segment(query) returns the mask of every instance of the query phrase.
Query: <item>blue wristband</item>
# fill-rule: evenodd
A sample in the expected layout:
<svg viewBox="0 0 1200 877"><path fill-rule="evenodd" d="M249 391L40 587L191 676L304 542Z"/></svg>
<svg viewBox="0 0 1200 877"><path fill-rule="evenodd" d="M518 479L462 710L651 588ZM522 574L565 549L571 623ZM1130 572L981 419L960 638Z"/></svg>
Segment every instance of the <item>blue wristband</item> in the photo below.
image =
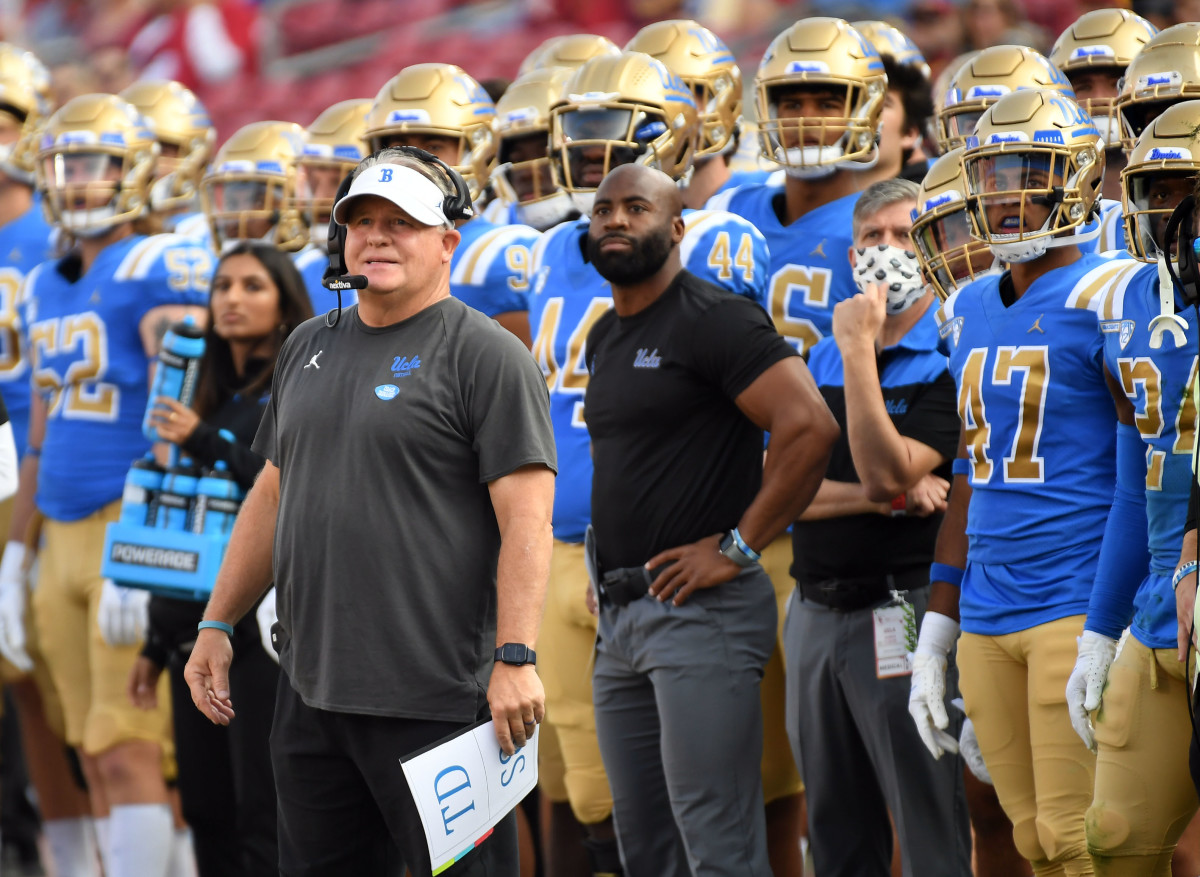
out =
<svg viewBox="0 0 1200 877"><path fill-rule="evenodd" d="M199 622L196 628L198 632L205 629L215 629L223 632L231 638L234 634L234 628L229 624L221 621L211 620L207 620Z"/></svg>
<svg viewBox="0 0 1200 877"><path fill-rule="evenodd" d="M969 476L970 472L970 461L966 458L955 458L952 463L952 475L960 475Z"/></svg>
<svg viewBox="0 0 1200 877"><path fill-rule="evenodd" d="M930 582L945 582L960 588L965 571L951 565L934 562L930 567Z"/></svg>
<svg viewBox="0 0 1200 877"><path fill-rule="evenodd" d="M762 555L748 546L741 536L739 530L735 527L731 532L734 542L740 551L754 562L758 562Z"/></svg>
<svg viewBox="0 0 1200 877"><path fill-rule="evenodd" d="M1174 574L1172 580L1172 586L1173 590L1177 590L1179 585L1185 577L1193 573L1197 572L1198 566L1197 561L1188 561L1177 569Z"/></svg>

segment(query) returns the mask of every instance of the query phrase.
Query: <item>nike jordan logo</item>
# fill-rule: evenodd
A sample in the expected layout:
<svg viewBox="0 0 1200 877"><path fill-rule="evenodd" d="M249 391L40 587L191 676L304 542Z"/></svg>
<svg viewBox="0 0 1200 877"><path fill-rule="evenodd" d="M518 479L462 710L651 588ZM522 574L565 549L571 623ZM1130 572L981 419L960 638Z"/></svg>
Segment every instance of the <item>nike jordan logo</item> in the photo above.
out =
<svg viewBox="0 0 1200 877"><path fill-rule="evenodd" d="M809 254L809 256L819 256L822 258L828 258L824 252L823 247L826 239L822 238L818 244Z"/></svg>
<svg viewBox="0 0 1200 877"><path fill-rule="evenodd" d="M1027 330L1027 334L1031 333L1036 331L1042 334L1045 334L1043 329L1040 326L1040 321L1044 314L1039 314L1032 327Z"/></svg>
<svg viewBox="0 0 1200 877"><path fill-rule="evenodd" d="M310 367L316 368L317 370L321 369L317 361L318 357L324 352L321 350L310 359L310 361L302 368L306 369Z"/></svg>

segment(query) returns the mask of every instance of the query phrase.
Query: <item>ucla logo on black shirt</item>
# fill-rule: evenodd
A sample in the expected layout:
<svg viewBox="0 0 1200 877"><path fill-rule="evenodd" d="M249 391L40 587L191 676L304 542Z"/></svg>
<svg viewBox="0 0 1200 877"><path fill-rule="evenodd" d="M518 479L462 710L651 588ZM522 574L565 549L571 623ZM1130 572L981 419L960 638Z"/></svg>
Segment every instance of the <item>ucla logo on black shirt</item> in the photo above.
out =
<svg viewBox="0 0 1200 877"><path fill-rule="evenodd" d="M395 377L400 378L408 377L412 372L420 368L421 362L418 355L414 356L410 359L402 355L395 357L391 367L391 371Z"/></svg>
<svg viewBox="0 0 1200 877"><path fill-rule="evenodd" d="M656 347L651 351L646 348L639 348L635 357L633 368L659 368L661 364L661 358Z"/></svg>

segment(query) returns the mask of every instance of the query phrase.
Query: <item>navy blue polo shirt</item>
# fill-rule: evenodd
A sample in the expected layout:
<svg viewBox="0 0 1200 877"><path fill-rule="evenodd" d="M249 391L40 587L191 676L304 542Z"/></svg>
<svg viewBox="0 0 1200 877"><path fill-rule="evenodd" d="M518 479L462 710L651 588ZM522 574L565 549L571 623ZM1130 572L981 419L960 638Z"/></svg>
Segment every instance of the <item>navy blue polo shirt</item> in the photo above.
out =
<svg viewBox="0 0 1200 877"><path fill-rule="evenodd" d="M861 578L928 567L942 515L925 517L893 516L872 513L796 523L793 528L794 559L791 573L800 582L813 584L834 579ZM959 436L956 387L945 356L939 352L935 307L931 307L899 342L878 353L878 366L885 405L900 434L932 447L947 461L934 472L950 481L951 462L957 451ZM856 483L860 481L850 452L846 416L843 359L833 337L827 337L812 348L808 364L812 375L841 429L825 475L828 480Z"/></svg>

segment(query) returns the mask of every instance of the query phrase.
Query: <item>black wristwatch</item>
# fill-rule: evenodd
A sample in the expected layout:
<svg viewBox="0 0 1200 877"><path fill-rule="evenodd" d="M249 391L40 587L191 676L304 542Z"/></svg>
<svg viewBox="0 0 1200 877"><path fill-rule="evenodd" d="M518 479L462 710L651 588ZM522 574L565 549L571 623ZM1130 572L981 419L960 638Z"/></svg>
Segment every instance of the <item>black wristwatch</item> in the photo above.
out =
<svg viewBox="0 0 1200 877"><path fill-rule="evenodd" d="M520 666L528 664L532 665L536 664L536 653L523 643L505 643L495 651L494 661L516 666Z"/></svg>

